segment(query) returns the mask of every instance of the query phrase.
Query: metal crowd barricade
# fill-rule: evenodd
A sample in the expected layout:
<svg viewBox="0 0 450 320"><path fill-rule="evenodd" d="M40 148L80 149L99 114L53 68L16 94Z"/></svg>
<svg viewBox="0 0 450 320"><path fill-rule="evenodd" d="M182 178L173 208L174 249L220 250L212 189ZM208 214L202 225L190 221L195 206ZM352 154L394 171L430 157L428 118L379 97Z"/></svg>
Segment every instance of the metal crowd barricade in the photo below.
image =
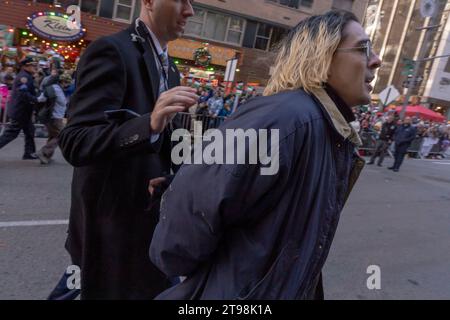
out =
<svg viewBox="0 0 450 320"><path fill-rule="evenodd" d="M363 131L359 133L362 142L362 146L359 147L359 150L363 152L363 155L368 155L373 153L376 149L376 140L377 142L376 136L376 132L372 131Z"/></svg>
<svg viewBox="0 0 450 320"><path fill-rule="evenodd" d="M194 122L200 122L202 127L202 135L209 129L217 128L225 121L226 117L214 117L210 116L193 114L189 113L179 113L180 120L182 128L186 129L192 133L194 132Z"/></svg>
<svg viewBox="0 0 450 320"><path fill-rule="evenodd" d="M375 152L377 144L378 134L376 131L372 130L370 131L363 131L359 133L362 143L363 143L359 150L362 151L362 155L365 156L371 155ZM386 151L389 157L393 158L392 143Z"/></svg>
<svg viewBox="0 0 450 320"><path fill-rule="evenodd" d="M429 155L442 155L442 151L444 150L441 149L441 145L439 142L434 145L433 146L430 152L429 151Z"/></svg>
<svg viewBox="0 0 450 320"><path fill-rule="evenodd" d="M409 154L413 154L417 157L421 157L420 151L422 146L423 140L423 138L419 137L417 137L412 141L410 146L407 151Z"/></svg>
<svg viewBox="0 0 450 320"><path fill-rule="evenodd" d="M416 138L411 144L410 148L408 149L408 153L415 153L417 157L423 159L424 157L421 152L422 146L422 144L424 140L421 136L420 138ZM438 155L444 157L444 150L442 150L442 147L439 141L438 143L434 144L427 156L436 156Z"/></svg>
<svg viewBox="0 0 450 320"><path fill-rule="evenodd" d="M376 149L377 137L377 133L372 130L370 131L363 131L359 134L363 144L359 149L364 157L370 155L374 153ZM423 155L421 153L422 146L424 139L421 137L417 137L411 142L410 146L407 151L409 155L418 158L423 158ZM432 148L428 155L439 155L444 157L444 153L442 147L440 143L436 143ZM393 157L393 152L395 148L395 143L388 148L387 152L390 157Z"/></svg>

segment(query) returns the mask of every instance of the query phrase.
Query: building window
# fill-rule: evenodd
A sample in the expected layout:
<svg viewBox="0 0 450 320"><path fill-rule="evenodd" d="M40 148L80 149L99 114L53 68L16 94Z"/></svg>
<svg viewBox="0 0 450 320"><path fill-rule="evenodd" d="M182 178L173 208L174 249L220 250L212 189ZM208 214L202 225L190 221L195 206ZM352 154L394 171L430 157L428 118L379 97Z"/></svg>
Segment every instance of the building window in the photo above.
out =
<svg viewBox="0 0 450 320"><path fill-rule="evenodd" d="M194 15L191 17L189 19L186 26L186 33L198 36L201 36L202 34L203 27L205 20L206 15L206 11L202 9L196 8L194 8Z"/></svg>
<svg viewBox="0 0 450 320"><path fill-rule="evenodd" d="M301 6L311 8L313 4L314 0L268 0L268 1L277 3L281 5L286 6L297 9Z"/></svg>
<svg viewBox="0 0 450 320"><path fill-rule="evenodd" d="M332 9L338 9L343 10L352 11L353 3L355 1L351 0L333 0Z"/></svg>
<svg viewBox="0 0 450 320"><path fill-rule="evenodd" d="M230 43L237 45L241 45L242 40L245 27L245 20L243 19L215 12L205 10L205 9L194 7L194 16L190 17L187 24L185 34L189 35L201 37L211 40Z"/></svg>
<svg viewBox="0 0 450 320"><path fill-rule="evenodd" d="M287 35L288 31L289 30L279 27L273 27L272 30L270 45L269 50L275 49L281 40Z"/></svg>
<svg viewBox="0 0 450 320"><path fill-rule="evenodd" d="M229 21L227 38L227 42L238 44L242 43L241 42L242 37L244 29L244 21L243 19L235 18L230 18Z"/></svg>
<svg viewBox="0 0 450 320"><path fill-rule="evenodd" d="M142 2L138 0L139 1L136 1L135 5L133 18L132 20L134 21L139 17L141 9L141 4Z"/></svg>
<svg viewBox="0 0 450 320"><path fill-rule="evenodd" d="M283 28L277 27L262 23L258 23L258 26L254 44L254 48L267 51L268 50L272 50L282 39L286 34L287 30Z"/></svg>
<svg viewBox="0 0 450 320"><path fill-rule="evenodd" d="M38 2L41 2L50 3L56 6L59 5L64 7L65 8L69 7L71 5L75 5L79 6L81 11L84 12L95 15L98 15L99 8L100 4L100 0L38 0Z"/></svg>
<svg viewBox="0 0 450 320"><path fill-rule="evenodd" d="M80 0L55 0L54 3L56 5L61 5L65 8L69 7L71 5L76 5L80 6Z"/></svg>
<svg viewBox="0 0 450 320"><path fill-rule="evenodd" d="M301 0L300 3L300 5L305 7L312 8L314 0Z"/></svg>
<svg viewBox="0 0 450 320"><path fill-rule="evenodd" d="M254 48L264 50L268 50L268 48L271 36L272 31L272 27L270 25L262 23L258 23L257 35L256 33Z"/></svg>
<svg viewBox="0 0 450 320"><path fill-rule="evenodd" d="M89 13L89 14L98 15L98 10L100 2L101 1L95 0L80 0L79 6L80 6L81 11Z"/></svg>
<svg viewBox="0 0 450 320"><path fill-rule="evenodd" d="M135 6L135 0L115 0L114 13L113 18L114 16L114 19L127 22L131 22L133 15L133 9Z"/></svg>
<svg viewBox="0 0 450 320"><path fill-rule="evenodd" d="M220 41L225 41L225 37L227 29L228 21L227 16L220 14L208 12L206 20L206 24L204 32L204 35L206 38L213 39Z"/></svg>

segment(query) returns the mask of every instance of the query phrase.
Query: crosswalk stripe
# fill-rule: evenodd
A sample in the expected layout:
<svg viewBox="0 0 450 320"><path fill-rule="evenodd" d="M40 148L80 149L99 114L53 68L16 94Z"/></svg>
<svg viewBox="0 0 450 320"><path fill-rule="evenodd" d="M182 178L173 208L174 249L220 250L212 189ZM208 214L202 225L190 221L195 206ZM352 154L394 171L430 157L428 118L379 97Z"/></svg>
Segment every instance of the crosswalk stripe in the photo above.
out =
<svg viewBox="0 0 450 320"><path fill-rule="evenodd" d="M28 221L16 221L0 222L0 228L13 227L19 227L38 226L43 226L62 225L66 225L70 222L67 220L32 220Z"/></svg>

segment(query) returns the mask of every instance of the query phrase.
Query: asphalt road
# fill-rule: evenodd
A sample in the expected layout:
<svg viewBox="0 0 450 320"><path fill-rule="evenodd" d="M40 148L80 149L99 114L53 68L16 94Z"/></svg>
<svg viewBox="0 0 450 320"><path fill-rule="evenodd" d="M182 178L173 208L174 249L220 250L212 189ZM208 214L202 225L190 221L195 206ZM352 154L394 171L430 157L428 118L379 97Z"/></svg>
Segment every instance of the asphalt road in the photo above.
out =
<svg viewBox="0 0 450 320"><path fill-rule="evenodd" d="M324 283L326 299L450 299L450 161L417 160L407 159L398 174L380 167L367 166L356 186L343 212L333 245L324 272ZM48 167L41 166L38 161L21 161L24 140L20 138L0 150L0 299L45 299L64 271L70 260L64 249L70 200L71 167L64 161L58 150L54 162ZM380 268L380 289L368 289L367 284L367 268L374 264ZM38 146L43 145L44 139L36 139ZM391 164L392 159L386 159L386 164Z"/></svg>

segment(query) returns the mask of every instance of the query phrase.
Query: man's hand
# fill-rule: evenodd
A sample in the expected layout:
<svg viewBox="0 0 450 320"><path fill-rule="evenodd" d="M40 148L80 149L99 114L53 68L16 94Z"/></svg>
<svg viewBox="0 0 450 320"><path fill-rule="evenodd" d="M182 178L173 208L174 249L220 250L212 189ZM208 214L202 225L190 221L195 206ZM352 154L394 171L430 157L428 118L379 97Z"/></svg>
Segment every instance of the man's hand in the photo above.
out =
<svg viewBox="0 0 450 320"><path fill-rule="evenodd" d="M162 183L166 182L167 179L164 177L158 177L160 178L155 178L150 180L149 183L148 190L151 196L153 196L156 188L162 184Z"/></svg>
<svg viewBox="0 0 450 320"><path fill-rule="evenodd" d="M188 87L178 86L167 91L161 94L157 101L151 116L150 124L152 133L161 133L172 118L176 113L185 111L188 109L198 101L198 97L196 93L196 89Z"/></svg>

